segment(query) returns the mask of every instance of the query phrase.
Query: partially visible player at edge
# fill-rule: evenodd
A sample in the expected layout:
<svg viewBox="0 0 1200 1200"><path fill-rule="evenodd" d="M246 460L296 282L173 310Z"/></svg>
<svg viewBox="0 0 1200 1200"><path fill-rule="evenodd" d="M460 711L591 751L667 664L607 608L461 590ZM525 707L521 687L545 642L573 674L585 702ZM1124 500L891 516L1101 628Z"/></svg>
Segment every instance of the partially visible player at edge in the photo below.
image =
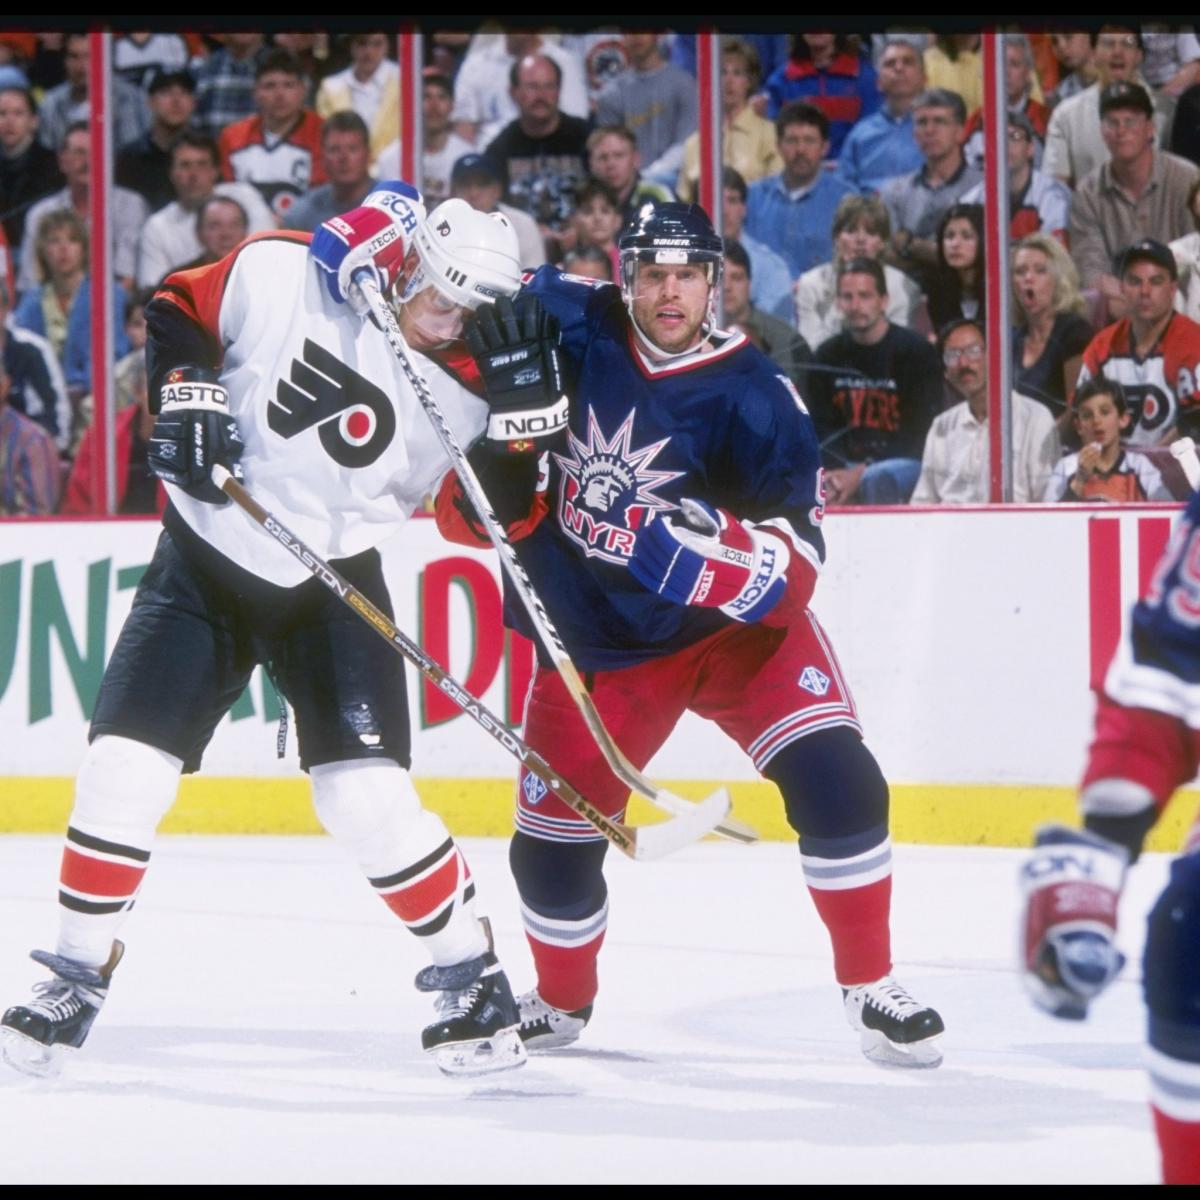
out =
<svg viewBox="0 0 1200 1200"><path fill-rule="evenodd" d="M715 329L713 310L724 250L702 208L675 203L643 208L620 242L621 290L544 267L525 280L514 322L497 321L505 301L481 314L467 336L489 396L507 400L519 382L508 362L542 359L541 380L554 380L559 356L570 399L569 432L549 453L549 476L523 494L485 478L507 518L521 513L519 554L616 741L639 768L644 767L687 709L717 722L779 788L799 844L805 880L830 937L846 1014L869 1059L925 1068L940 1063L941 1018L892 979L889 920L891 877L887 784L862 738L855 707L827 637L808 606L824 555L822 476L813 425L793 384L740 333ZM523 769L510 859L537 972L537 989L520 997L522 1038L531 1049L563 1046L578 1039L592 1013L609 904L602 869L607 844ZM622 813L629 795L608 769L555 671L539 665L525 713L525 740L611 817ZM479 542L480 523L449 476L438 497L438 521L447 537ZM484 440L511 438L497 453L529 447L503 425ZM508 603L509 622L525 629L519 605Z"/></svg>
<svg viewBox="0 0 1200 1200"><path fill-rule="evenodd" d="M1115 943L1119 901L1127 868L1138 859L1146 837L1176 789L1194 778L1200 765L1200 495L1194 495L1155 571L1144 599L1137 603L1099 694L1094 736L1080 789L1083 831L1052 825L1039 829L1036 848L1022 868L1022 974L1037 1005L1058 1018L1085 1019L1090 1003L1113 981L1125 962ZM1200 1184L1200 818L1170 869L1169 881L1149 914L1143 966L1143 990L1148 1016L1150 1095L1165 1184Z"/></svg>
<svg viewBox="0 0 1200 1200"><path fill-rule="evenodd" d="M403 664L294 557L268 537L210 481L214 463L243 474L255 497L387 613L392 613L376 546L410 515L449 464L385 337L370 324L353 272L366 268L386 296L403 290L398 319L457 436L469 442L484 429L487 406L437 365L436 357L461 338L464 315L521 284L516 237L505 218L477 213L460 200L447 201L427 218L419 194L406 183L390 182L373 189L361 206L325 223L314 235L283 233L253 237L216 264L170 275L147 308L149 391L159 415L150 444L151 467L168 483L166 525L105 674L94 712L62 859L58 947L32 956L53 973L29 1001L3 1013L0 1043L8 1063L33 1074L53 1073L61 1049L82 1046L124 951L116 936L140 889L159 823L175 799L180 773L196 770L215 726L242 692L257 661L263 664L295 711L301 766L310 776L317 817L363 869L372 887L428 950L434 963L417 974L418 989L438 993L439 1018L422 1032L422 1044L446 1073L474 1074L522 1064L515 1000L492 949L489 927L474 913L474 886L466 862L439 817L423 809L409 776L410 737Z"/></svg>

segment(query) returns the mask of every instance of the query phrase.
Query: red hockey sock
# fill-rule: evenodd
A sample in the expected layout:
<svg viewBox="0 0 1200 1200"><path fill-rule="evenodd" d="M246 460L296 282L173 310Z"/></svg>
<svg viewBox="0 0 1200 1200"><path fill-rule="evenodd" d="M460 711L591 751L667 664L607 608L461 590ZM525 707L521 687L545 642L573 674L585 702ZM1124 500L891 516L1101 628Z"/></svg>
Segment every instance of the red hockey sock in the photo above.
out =
<svg viewBox="0 0 1200 1200"><path fill-rule="evenodd" d="M604 932L585 944L568 947L550 945L540 940L527 930L527 936L534 958L538 983L538 993L547 1004L567 1012L572 1012L592 1003L598 991L597 959L604 939Z"/></svg>
<svg viewBox="0 0 1200 1200"><path fill-rule="evenodd" d="M1200 1122L1186 1122L1171 1117L1152 1105L1156 1133L1161 1153L1164 1184L1200 1184Z"/></svg>
<svg viewBox="0 0 1200 1200"><path fill-rule="evenodd" d="M834 889L810 886L809 890L819 914L829 933L833 947L835 976L839 984L847 986L875 981L891 972L891 960L889 918L890 914L891 879L889 875L873 883L856 888Z"/></svg>

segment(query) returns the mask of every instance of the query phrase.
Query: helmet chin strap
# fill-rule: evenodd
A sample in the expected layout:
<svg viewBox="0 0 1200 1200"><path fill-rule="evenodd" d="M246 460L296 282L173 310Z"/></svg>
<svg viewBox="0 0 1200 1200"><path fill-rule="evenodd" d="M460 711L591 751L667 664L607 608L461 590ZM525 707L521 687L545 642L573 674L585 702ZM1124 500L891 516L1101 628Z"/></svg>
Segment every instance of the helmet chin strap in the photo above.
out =
<svg viewBox="0 0 1200 1200"><path fill-rule="evenodd" d="M702 352L711 341L716 329L714 305L715 289L710 285L706 317L701 325L702 337L696 345L680 351L668 351L660 347L649 338L641 328L634 313L632 295L626 296L626 306L634 333L637 340L648 355L658 361L669 361Z"/></svg>

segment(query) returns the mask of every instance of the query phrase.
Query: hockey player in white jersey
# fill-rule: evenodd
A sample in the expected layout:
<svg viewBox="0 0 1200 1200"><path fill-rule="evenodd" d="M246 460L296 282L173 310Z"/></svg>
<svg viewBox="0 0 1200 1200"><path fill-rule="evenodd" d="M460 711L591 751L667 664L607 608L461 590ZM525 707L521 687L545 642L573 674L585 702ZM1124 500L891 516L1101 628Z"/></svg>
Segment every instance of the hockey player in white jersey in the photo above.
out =
<svg viewBox="0 0 1200 1200"><path fill-rule="evenodd" d="M418 192L404 183L381 184L355 209L326 223L316 234L270 233L248 240L218 263L169 276L147 309L149 394L160 409L148 456L171 498L162 533L106 672L94 710L61 863L58 946L32 955L52 973L28 1002L8 1009L0 1022L0 1045L9 1064L32 1074L54 1073L61 1048L82 1046L125 948L116 936L141 887L159 822L174 802L180 773L196 770L215 727L243 690L256 663L262 663L295 712L301 766L309 773L318 819L358 863L381 898L425 945L434 963L417 974L418 989L438 993L439 1015L421 1041L446 1073L478 1073L520 1065L524 1058L512 992L494 954L487 923L474 913L474 887L466 862L439 817L423 809L408 773L410 738L403 665L282 546L272 543L210 480L215 463L244 478L256 497L386 612L391 611L376 545L406 519L449 467L433 431L383 335L371 324L352 276L365 267L385 294L398 299L401 325L458 438L469 444L485 427L488 406L423 354L454 344L468 311L519 289L517 238L505 219L451 200L426 217Z"/></svg>

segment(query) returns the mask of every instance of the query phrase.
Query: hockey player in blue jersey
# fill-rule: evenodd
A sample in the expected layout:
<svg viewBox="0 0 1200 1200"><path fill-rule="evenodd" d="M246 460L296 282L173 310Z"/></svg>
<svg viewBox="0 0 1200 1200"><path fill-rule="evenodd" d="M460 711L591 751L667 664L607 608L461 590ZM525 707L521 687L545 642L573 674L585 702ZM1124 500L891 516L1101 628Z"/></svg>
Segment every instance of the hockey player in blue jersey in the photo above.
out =
<svg viewBox="0 0 1200 1200"><path fill-rule="evenodd" d="M862 739L857 712L829 642L808 605L824 555L822 486L817 441L804 404L791 382L740 333L717 330L712 310L721 278L723 244L698 206L666 204L644 209L621 240L621 290L543 268L528 279L514 306L482 314L467 338L493 411L547 412L544 428L556 427L559 367L570 399L569 430L550 443L539 485L534 484L539 438L512 440L504 421L494 421L474 454L533 581L616 742L639 768L645 765L688 709L714 721L748 753L761 773L777 784L800 845L802 870L831 942L847 1016L869 1059L904 1066L937 1066L942 1021L891 978L889 918L891 866L887 784ZM523 770L510 858L537 973L537 988L521 998L522 1036L532 1050L576 1041L592 1012L609 901L602 868L607 843ZM525 715L525 739L610 816L622 813L629 795L608 770L555 671L542 664L536 672ZM479 542L480 525L454 480L439 494L439 524L452 539ZM522 615L510 604L509 620L522 629Z"/></svg>
<svg viewBox="0 0 1200 1200"><path fill-rule="evenodd" d="M1080 791L1084 831L1049 825L1039 831L1036 848L1023 867L1022 969L1030 993L1039 1006L1059 1018L1083 1019L1092 1000L1117 976L1125 960L1115 945L1118 906L1127 866L1137 860L1145 839L1175 790L1195 777L1200 759L1200 497L1194 496L1154 574L1144 599L1137 603L1099 695L1094 735ZM1143 989L1147 1008L1151 1102L1166 1184L1200 1183L1200 820L1170 870L1169 882L1150 913L1144 952Z"/></svg>

